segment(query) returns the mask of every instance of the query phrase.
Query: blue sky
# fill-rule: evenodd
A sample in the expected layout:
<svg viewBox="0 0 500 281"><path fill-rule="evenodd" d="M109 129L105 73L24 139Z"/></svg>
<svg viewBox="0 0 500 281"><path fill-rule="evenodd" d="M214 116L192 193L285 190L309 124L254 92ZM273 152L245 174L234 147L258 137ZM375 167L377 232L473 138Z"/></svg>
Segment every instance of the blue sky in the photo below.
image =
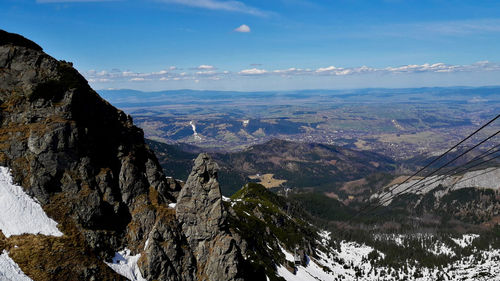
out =
<svg viewBox="0 0 500 281"><path fill-rule="evenodd" d="M177 89L181 88L231 90L278 90L324 88L402 87L469 85L499 85L500 74L500 0L333 0L327 1L299 0L237 1L215 0L121 0L108 1L68 0L0 0L0 28L21 34L37 42L52 56L72 62L96 89L115 88L129 88L143 90Z"/></svg>

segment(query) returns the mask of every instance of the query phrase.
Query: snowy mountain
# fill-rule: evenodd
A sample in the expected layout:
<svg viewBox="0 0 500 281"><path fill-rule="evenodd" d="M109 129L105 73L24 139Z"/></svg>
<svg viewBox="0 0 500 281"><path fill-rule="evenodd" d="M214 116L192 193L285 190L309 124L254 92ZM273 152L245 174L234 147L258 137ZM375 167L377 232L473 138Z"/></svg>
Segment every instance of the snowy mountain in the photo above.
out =
<svg viewBox="0 0 500 281"><path fill-rule="evenodd" d="M100 98L69 62L56 60L45 53L41 47L19 35L0 30L0 280L175 280L215 280L219 281L268 280L449 280L500 280L500 242L498 173L493 169L431 179L442 183L411 194L411 198L395 197L380 211L354 221L343 219L325 220L312 215L300 200L286 194L278 194L257 183L247 183L229 198L222 196L218 179L220 167L208 154L202 153L195 158L186 181L178 181L165 175L154 153L145 142L142 130L133 125L132 118ZM384 191L394 194L399 187L393 184L373 195L372 199L386 199ZM338 211L352 212L359 210L333 198ZM350 167L372 168L358 161L355 166L345 166L342 173L348 173ZM366 155L352 152L351 156L368 160ZM334 148L314 147L330 153ZM308 146L287 143L302 150Z"/></svg>

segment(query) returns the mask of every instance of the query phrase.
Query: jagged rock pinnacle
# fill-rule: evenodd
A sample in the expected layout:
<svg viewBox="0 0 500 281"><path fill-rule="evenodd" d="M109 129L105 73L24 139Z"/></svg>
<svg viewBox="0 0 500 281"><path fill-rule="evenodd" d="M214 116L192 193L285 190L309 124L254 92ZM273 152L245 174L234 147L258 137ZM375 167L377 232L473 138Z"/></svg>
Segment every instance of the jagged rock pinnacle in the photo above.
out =
<svg viewBox="0 0 500 281"><path fill-rule="evenodd" d="M196 159L191 173L186 183L180 193L177 199L176 212L176 216L179 221L196 258L198 267L198 273L202 276L211 276L212 280L243 280L240 266L243 262L240 250L234 238L233 238L225 225L226 213L222 201L222 197L217 178L218 166L211 158L208 154L202 153Z"/></svg>

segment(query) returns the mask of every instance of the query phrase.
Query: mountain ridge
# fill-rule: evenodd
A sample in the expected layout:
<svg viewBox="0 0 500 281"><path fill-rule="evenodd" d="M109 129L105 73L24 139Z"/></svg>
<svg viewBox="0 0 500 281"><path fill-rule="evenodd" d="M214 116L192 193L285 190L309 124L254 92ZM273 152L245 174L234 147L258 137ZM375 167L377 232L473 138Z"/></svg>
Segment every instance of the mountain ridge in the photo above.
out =
<svg viewBox="0 0 500 281"><path fill-rule="evenodd" d="M225 153L210 152L221 167L220 179L223 186L223 193L228 196L235 192L248 181L254 181L258 177L248 178L256 175L273 174L274 178L287 181L274 187L312 188L322 191L332 191L346 181L359 179L368 174L382 172L389 172L394 170L394 160L376 153L365 151L358 151L338 146L318 143L305 143L274 139L267 142L249 147L241 151ZM160 162L165 171L179 179L186 179L185 169L190 167L190 160L197 151L196 147L190 145L187 147L183 144L168 144L147 140L148 145L159 155Z"/></svg>
<svg viewBox="0 0 500 281"><path fill-rule="evenodd" d="M111 258L128 259L134 256L143 278L150 280L191 280L208 279L245 280L249 276L240 273L244 267L238 257L239 247L232 241L233 251L214 254L213 259L234 259L232 264L206 263L207 249L194 247L188 243L186 232L182 225L192 223L189 218L181 219L170 205L175 203L178 186L166 178L154 154L145 144L142 130L133 125L132 118L109 104L90 88L86 80L68 62L58 61L44 53L36 45L17 35L2 32L0 51L0 109L0 165L10 168L14 182L37 201L48 215L57 222L62 233L61 237L26 234L1 238L10 256L29 277L35 280L122 280L112 269L121 268L120 264L107 266L104 261L111 262ZM193 179L192 187L186 186L195 197L204 191ZM197 208L200 213L222 203L207 202ZM209 187L216 196L221 196L218 185ZM225 237L232 237L220 227L210 231L225 233ZM221 217L222 213L209 214L210 219ZM219 236L205 237L207 243ZM217 248L215 244L208 244L208 249ZM191 177L198 178L198 173L194 170ZM200 231L209 226L198 225Z"/></svg>

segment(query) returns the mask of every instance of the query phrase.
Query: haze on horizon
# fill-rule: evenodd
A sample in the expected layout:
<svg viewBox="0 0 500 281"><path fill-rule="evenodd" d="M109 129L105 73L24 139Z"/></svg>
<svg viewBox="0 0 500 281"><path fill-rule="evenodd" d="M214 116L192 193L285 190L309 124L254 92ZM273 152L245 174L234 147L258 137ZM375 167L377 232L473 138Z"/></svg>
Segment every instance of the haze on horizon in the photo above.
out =
<svg viewBox="0 0 500 281"><path fill-rule="evenodd" d="M126 88L146 91L179 89L256 91L261 90L328 89L379 87L468 86L499 85L500 71L500 2L489 0L442 1L438 0L341 0L329 1L295 0L259 1L193 0L5 0L0 3L0 29L21 34L45 47L46 52L57 58L72 61L74 65L89 81L95 89Z"/></svg>

